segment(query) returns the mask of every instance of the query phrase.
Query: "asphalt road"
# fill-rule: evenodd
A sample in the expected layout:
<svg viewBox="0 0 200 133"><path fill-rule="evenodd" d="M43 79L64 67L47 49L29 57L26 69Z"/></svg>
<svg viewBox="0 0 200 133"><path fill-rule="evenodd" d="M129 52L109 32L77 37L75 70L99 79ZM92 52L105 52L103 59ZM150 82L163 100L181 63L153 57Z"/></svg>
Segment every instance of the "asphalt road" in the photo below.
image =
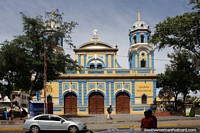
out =
<svg viewBox="0 0 200 133"><path fill-rule="evenodd" d="M0 131L0 133L31 133L27 130L21 130L15 131L11 130L13 131L5 130L7 131ZM65 131L44 131L40 133L59 133L57 132L62 133L68 133ZM84 132L79 132L82 133L86 133ZM92 131L91 133L93 133Z"/></svg>
<svg viewBox="0 0 200 133"><path fill-rule="evenodd" d="M167 128L163 127L162 128L158 128L159 131L152 132L155 133L172 133L172 132L166 132L167 130L170 131L168 130L173 130L173 132L174 133L200 133L200 127L172 127L174 128L165 127ZM102 130L104 131L98 130L100 131L93 131L89 133L142 133L140 130L141 129L109 129L107 130ZM31 133L27 130L23 130L13 131L8 131L10 130L2 131L1 129L0 133ZM44 132L40 132L43 133L57 133L58 131L42 131ZM64 131L60 131L58 132L61 133L67 133ZM144 133L148 133L149 132L144 132ZM182 132L181 131L182 129Z"/></svg>

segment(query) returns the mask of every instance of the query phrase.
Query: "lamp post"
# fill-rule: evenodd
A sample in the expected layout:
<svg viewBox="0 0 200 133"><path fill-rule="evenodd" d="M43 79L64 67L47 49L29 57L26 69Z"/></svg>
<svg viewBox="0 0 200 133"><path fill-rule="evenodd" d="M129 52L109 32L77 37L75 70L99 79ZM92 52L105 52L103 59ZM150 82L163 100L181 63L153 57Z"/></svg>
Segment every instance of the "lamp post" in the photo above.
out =
<svg viewBox="0 0 200 133"><path fill-rule="evenodd" d="M44 36L47 40L51 39L50 42L50 43L55 43L53 47L57 49L61 49L60 46L56 46L58 45L58 43L54 41L57 41L57 36L53 36L56 35L53 33L59 32L60 28L60 23L59 18L60 20L60 15L58 15L58 11L56 10L51 12L51 16L50 20L47 20L46 23L46 28L44 32L43 31L44 35ZM46 56L47 48L48 46L44 44L44 80L43 84L44 92L44 114L47 113L48 108L47 99L46 92L47 94L47 86L46 88L47 84L47 60L46 62L47 58ZM49 44L51 45L53 44Z"/></svg>
<svg viewBox="0 0 200 133"><path fill-rule="evenodd" d="M44 88L44 115L46 113L47 109L46 95L46 87L47 77L46 68L47 70L47 66L46 63L47 65L46 60L46 46L44 46L44 80L43 84Z"/></svg>

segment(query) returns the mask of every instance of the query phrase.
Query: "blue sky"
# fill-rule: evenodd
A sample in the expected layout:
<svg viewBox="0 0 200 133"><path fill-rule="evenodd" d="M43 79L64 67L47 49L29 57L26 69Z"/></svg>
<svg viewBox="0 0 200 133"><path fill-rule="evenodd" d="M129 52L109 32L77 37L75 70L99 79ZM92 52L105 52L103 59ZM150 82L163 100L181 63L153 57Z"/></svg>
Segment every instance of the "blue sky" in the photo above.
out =
<svg viewBox="0 0 200 133"><path fill-rule="evenodd" d="M33 16L40 15L44 16L45 11L51 11L54 9L59 9L60 12L64 12L64 21L76 21L79 25L73 30L72 37L73 43L78 46L87 41L91 39L93 29L98 29L98 33L99 39L110 44L114 46L117 45L119 49L117 58L120 65L125 68L128 68L128 59L127 57L129 45L128 32L129 29L136 20L137 22L137 12L139 7L141 11L141 20L145 21L150 27L153 35L155 25L164 20L168 16L172 17L183 14L185 12L190 12L192 7L188 5L188 0L0 0L0 43L7 39L8 40L12 39L13 36L22 34L22 19L20 13L21 12L25 13L28 16ZM167 56L167 52L168 53L172 51L168 48L161 51L155 51L155 67L158 73L164 72L165 68L165 64L169 63ZM65 46L65 53L70 54L74 59L74 54L72 50Z"/></svg>

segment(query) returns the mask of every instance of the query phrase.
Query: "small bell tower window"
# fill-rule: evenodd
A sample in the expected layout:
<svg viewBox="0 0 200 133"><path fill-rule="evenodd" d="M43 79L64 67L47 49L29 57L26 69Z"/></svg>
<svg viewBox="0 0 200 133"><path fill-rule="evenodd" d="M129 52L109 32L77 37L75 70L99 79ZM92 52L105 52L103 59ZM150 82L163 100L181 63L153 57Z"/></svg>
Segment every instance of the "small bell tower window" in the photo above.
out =
<svg viewBox="0 0 200 133"><path fill-rule="evenodd" d="M144 43L144 35L141 35L141 43Z"/></svg>
<svg viewBox="0 0 200 133"><path fill-rule="evenodd" d="M146 67L146 62L143 58L141 61L141 67Z"/></svg>
<svg viewBox="0 0 200 133"><path fill-rule="evenodd" d="M137 39L135 35L134 37L134 44L136 44L137 43Z"/></svg>

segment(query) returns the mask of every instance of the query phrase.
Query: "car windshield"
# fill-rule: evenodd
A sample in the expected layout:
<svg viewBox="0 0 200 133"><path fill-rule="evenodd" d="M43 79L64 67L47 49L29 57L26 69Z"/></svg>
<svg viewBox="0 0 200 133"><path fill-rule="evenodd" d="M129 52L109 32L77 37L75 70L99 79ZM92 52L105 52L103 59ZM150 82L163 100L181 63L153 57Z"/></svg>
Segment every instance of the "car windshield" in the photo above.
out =
<svg viewBox="0 0 200 133"><path fill-rule="evenodd" d="M69 121L73 120L71 118L63 116L58 116L65 120Z"/></svg>

